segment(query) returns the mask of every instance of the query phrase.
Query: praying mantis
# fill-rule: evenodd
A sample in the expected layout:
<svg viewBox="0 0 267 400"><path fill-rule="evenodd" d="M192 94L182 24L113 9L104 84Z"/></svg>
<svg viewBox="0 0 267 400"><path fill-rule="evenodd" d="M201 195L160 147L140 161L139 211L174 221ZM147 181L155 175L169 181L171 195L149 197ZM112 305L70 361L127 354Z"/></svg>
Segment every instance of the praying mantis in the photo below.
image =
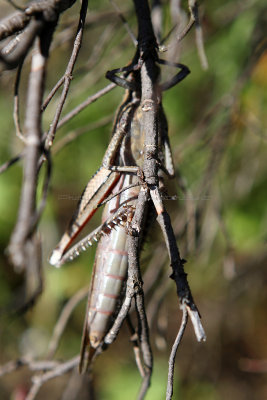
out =
<svg viewBox="0 0 267 400"><path fill-rule="evenodd" d="M81 351L80 370L84 369L86 354L90 351L94 352L101 344L116 314L123 291L123 286L127 276L128 255L127 250L127 236L131 226L131 220L134 214L136 202L142 182L142 169L144 158L143 150L145 134L142 122L143 114L141 103L141 87L140 70L143 60L138 51L129 66L108 72L106 76L112 81L126 89L125 97L117 112L113 128L112 138L103 158L101 166L89 181L83 193L67 229L50 257L50 264L58 267L77 256L96 240L98 243L85 320ZM170 63L164 60L156 59L157 64L165 64L177 67L181 70L168 82L161 84L157 81L157 116L156 120L158 135L159 159L160 169L170 176L174 177L174 169L169 142L167 123L161 101L161 92L175 85L186 77L190 72L188 68L182 64ZM102 218L102 225L75 245L72 243L103 202L106 202ZM123 72L123 77L119 76Z"/></svg>

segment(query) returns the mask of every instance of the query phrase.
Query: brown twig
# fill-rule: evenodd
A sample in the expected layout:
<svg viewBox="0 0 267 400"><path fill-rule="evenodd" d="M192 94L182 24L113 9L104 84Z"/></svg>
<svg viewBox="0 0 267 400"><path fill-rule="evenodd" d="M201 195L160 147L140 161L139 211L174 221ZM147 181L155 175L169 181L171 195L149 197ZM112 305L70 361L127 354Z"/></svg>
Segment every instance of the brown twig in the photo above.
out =
<svg viewBox="0 0 267 400"><path fill-rule="evenodd" d="M45 35L50 36L48 25L52 26L57 23L59 15L68 8L72 6L75 0L67 0L65 1L57 0L44 1L46 2L33 1L27 5L23 11L18 11L0 23L0 40L6 38L19 31L23 31L9 42L0 52L0 69L11 69L17 67L24 59L28 53L36 38L45 31Z"/></svg>
<svg viewBox="0 0 267 400"><path fill-rule="evenodd" d="M91 131L95 130L108 124L112 121L112 116L106 116L95 122L93 122L87 125L73 131L68 132L68 133L54 144L53 149L53 154L57 154L59 152L66 146L71 143L79 137Z"/></svg>
<svg viewBox="0 0 267 400"><path fill-rule="evenodd" d="M21 76L21 72L23 64L24 63L21 63L18 68L15 82L14 97L14 107L13 116L16 132L16 134L20 140L21 139L25 144L26 140L25 137L23 134L20 123L19 106L19 85Z"/></svg>
<svg viewBox="0 0 267 400"><path fill-rule="evenodd" d="M164 52L176 47L177 44L181 42L183 38L187 35L195 24L196 45L201 65L204 70L208 70L208 62L204 46L202 25L201 24L199 16L199 12L197 0L188 0L188 8L190 13L190 17L188 23L182 31L178 33L172 43L167 46L164 45L160 46L160 51ZM174 27L164 40L165 41L170 36L173 31L176 33L178 29Z"/></svg>
<svg viewBox="0 0 267 400"><path fill-rule="evenodd" d="M163 301L171 287L170 283L171 283L169 279L167 277L163 277L159 285L155 290L147 306L147 315L150 328L151 327L152 327L155 320L158 316L160 311L160 307Z"/></svg>
<svg viewBox="0 0 267 400"><path fill-rule="evenodd" d="M65 76L64 76L62 77L61 77L52 89L46 98L42 105L41 110L42 112L45 111L46 108L56 93L63 84L65 80Z"/></svg>
<svg viewBox="0 0 267 400"><path fill-rule="evenodd" d="M203 32L201 23L199 15L199 10L197 0L189 0L188 3L189 8L190 12L190 16L194 18L195 24L196 30L195 28L196 41L196 45L201 65L204 70L207 70L209 66L208 63L207 57L205 51L203 39Z"/></svg>
<svg viewBox="0 0 267 400"><path fill-rule="evenodd" d="M138 340L138 336L134 328L129 314L128 314L126 319L127 325L130 331L131 335L130 339L133 345L133 349L135 357L136 364L142 379L145 375L144 369L142 364L141 353L140 344Z"/></svg>
<svg viewBox="0 0 267 400"><path fill-rule="evenodd" d="M6 162L0 166L0 174L4 173L6 170L20 160L21 160L24 154L25 153L21 153L19 154Z"/></svg>
<svg viewBox="0 0 267 400"><path fill-rule="evenodd" d="M66 100L72 78L72 74L81 46L84 27L87 10L88 4L88 0L83 0L80 13L80 17L77 31L73 47L73 50L67 67L65 72L64 79L64 84L63 89L59 103L57 107L55 115L53 120L50 126L45 142L45 149L49 150L53 143L60 116L64 105Z"/></svg>
<svg viewBox="0 0 267 400"><path fill-rule="evenodd" d="M168 380L166 394L166 400L171 400L173 393L174 368L175 364L176 352L177 354L178 347L181 342L187 323L188 318L188 314L187 310L185 306L182 307L183 313L181 324L177 336L173 345L169 360Z"/></svg>
<svg viewBox="0 0 267 400"><path fill-rule="evenodd" d="M27 395L25 400L33 400L36 396L40 389L44 383L51 379L53 379L64 374L69 371L78 366L79 362L79 355L71 359L66 362L62 363L57 366L52 370L41 375L36 375L32 377L33 384L28 394Z"/></svg>
<svg viewBox="0 0 267 400"><path fill-rule="evenodd" d="M0 67L1 67L0 71L6 69L12 69L18 66L23 61L34 42L36 38L41 32L44 26L44 21L40 20L31 20L25 30L22 36L21 34L18 42L14 42L15 46L11 45L12 52L9 47L5 47L0 54Z"/></svg>
<svg viewBox="0 0 267 400"><path fill-rule="evenodd" d="M51 359L54 355L58 346L60 339L65 329L69 319L74 309L78 304L80 302L85 298L88 292L88 286L86 286L78 291L74 296L72 296L63 309L60 315L54 328L54 330L48 346L47 359Z"/></svg>
<svg viewBox="0 0 267 400"><path fill-rule="evenodd" d="M155 0L152 2L151 11L151 18L153 26L154 33L158 43L162 42L161 41L163 24L163 8L162 4L160 0Z"/></svg>
<svg viewBox="0 0 267 400"><path fill-rule="evenodd" d="M196 209L195 200L192 193L187 184L185 179L178 170L176 173L178 180L179 187L182 191L184 195L186 212L186 233L187 253L192 253L195 251L196 241Z"/></svg>
<svg viewBox="0 0 267 400"><path fill-rule="evenodd" d="M29 361L27 358L21 358L19 359L10 361L0 367L0 377L13 372L26 365L30 362Z"/></svg>
<svg viewBox="0 0 267 400"><path fill-rule="evenodd" d="M0 22L0 40L2 40L25 28L25 26L29 23L30 19L30 16L26 15L25 13L20 11L17 11L12 14L4 19Z"/></svg>
<svg viewBox="0 0 267 400"><path fill-rule="evenodd" d="M115 1L111 0L110 1L112 5L116 11L118 16L121 20L125 28L133 43L136 48L138 44L138 43L133 32L130 27L126 19L118 6Z"/></svg>
<svg viewBox="0 0 267 400"><path fill-rule="evenodd" d="M97 92L93 95L90 96L83 102L68 113L58 122L57 129L61 128L62 126L78 114L89 105L91 104L107 93L109 92L116 87L116 85L112 83Z"/></svg>
<svg viewBox="0 0 267 400"><path fill-rule="evenodd" d="M26 245L32 230L32 220L35 214L36 206L35 202L37 181L37 165L40 152L41 136L41 128L40 109L42 100L44 80L45 71L46 57L40 52L40 43L38 43L32 59L32 68L29 80L27 107L25 120L27 145L25 151L24 174L24 183L22 189L19 212L17 222L11 238L8 250L14 266L18 271L24 270L29 260L27 254Z"/></svg>
<svg viewBox="0 0 267 400"><path fill-rule="evenodd" d="M21 368L22 367L26 366L32 371L46 371L51 370L59 366L59 362L55 361L49 361L45 360L35 361L30 358L26 357L22 357L22 358L15 360L10 361L0 367L0 377L13 372Z"/></svg>

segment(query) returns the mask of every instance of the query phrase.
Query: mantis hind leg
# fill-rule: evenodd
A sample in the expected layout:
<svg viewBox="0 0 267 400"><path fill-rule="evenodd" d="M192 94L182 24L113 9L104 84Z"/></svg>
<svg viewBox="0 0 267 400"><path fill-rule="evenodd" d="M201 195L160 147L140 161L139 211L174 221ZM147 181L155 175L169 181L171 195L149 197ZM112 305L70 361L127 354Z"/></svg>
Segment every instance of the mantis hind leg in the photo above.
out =
<svg viewBox="0 0 267 400"><path fill-rule="evenodd" d="M171 62L166 60L160 59L159 59L156 61L160 64L169 66L173 67L178 68L181 70L169 80L161 84L161 90L164 91L169 89L173 87L184 79L190 72L189 68L183 64Z"/></svg>
<svg viewBox="0 0 267 400"><path fill-rule="evenodd" d="M139 60L139 56L138 51L130 63L130 64L124 67L111 70L106 72L106 78L117 85L127 90L136 91L140 88L140 84L137 83L135 78L133 81L131 81L126 79L127 76L132 72L134 72L140 70L141 66L141 64ZM124 73L122 77L118 76L119 73Z"/></svg>
<svg viewBox="0 0 267 400"><path fill-rule="evenodd" d="M158 128L161 133L162 147L164 151L164 161L165 165L163 169L165 173L171 177L175 176L174 164L168 133L168 125L166 117L163 109L162 105L159 111L158 122ZM156 61L160 64L178 68L181 70L169 80L165 82L160 85L162 91L168 90L183 80L190 72L189 68L183 64L171 62L163 59L159 59Z"/></svg>

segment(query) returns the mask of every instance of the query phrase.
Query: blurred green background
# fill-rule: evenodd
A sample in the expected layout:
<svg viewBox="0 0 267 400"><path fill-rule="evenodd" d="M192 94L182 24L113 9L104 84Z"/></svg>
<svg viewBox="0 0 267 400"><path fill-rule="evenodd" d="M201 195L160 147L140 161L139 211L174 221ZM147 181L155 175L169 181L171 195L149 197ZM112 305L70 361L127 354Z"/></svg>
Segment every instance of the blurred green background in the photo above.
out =
<svg viewBox="0 0 267 400"><path fill-rule="evenodd" d="M182 42L180 60L190 68L191 74L180 84L163 95L163 103L169 123L169 131L178 175L185 181L186 193L177 185L178 201L166 203L172 216L182 256L187 259L186 270L195 301L199 308L208 340L200 344L196 342L190 322L178 352L175 373L174 399L193 400L267 399L267 332L266 315L267 295L266 291L267 237L267 129L267 62L266 41L267 9L265 1L219 1L200 2L206 51L209 64L209 70L202 70L196 49L194 28ZM5 250L16 220L22 174L22 164L18 163L0 176L0 243L1 247L0 290L1 312L0 337L1 341L0 364L27 354L42 358L46 351L53 328L63 306L72 295L89 282L95 249L84 254L74 262L57 269L48 265L47 258L63 232L84 186L99 166L110 136L113 117L123 95L123 89L116 88L73 119L57 133L57 142L67 134L88 126L88 131L53 156L53 172L48 202L40 226L40 235L43 245L44 277L44 289L35 306L22 315L16 316L13 312L21 299L24 277L14 273L5 255ZM119 19L114 15L105 17L105 13L114 12L109 1L89 1L88 23L67 102L63 114L67 112L108 83L104 77L107 70L126 65L134 53L134 48ZM124 327L117 340L97 361L95 367L95 389L99 399L114 400L135 398L141 381L137 371L127 329ZM147 399L162 400L165 396L169 352L179 326L181 316L174 286L172 283L159 312L159 319L151 328L151 340L154 353L154 371ZM1 77L0 112L0 158L1 164L21 151L23 146L16 136L12 118L15 71L8 71ZM76 28L79 5L75 5L61 20L49 62L46 95L63 73L71 50L72 40L59 35L68 25L73 36ZM67 360L79 352L85 305L85 300L75 309L56 354L57 359ZM31 383L29 370L23 368L0 379L0 399L16 398L19 389L27 391ZM64 376L53 380L44 385L37 399L60 399L68 378ZM159 233L146 241L143 259L144 271L155 246L160 246L162 240ZM29 65L27 63L23 72L20 91L21 113L23 119ZM44 114L43 129L48 129L59 97L55 97ZM130 4L118 1L132 28L136 33L135 18ZM195 237L189 235L188 204L195 212ZM164 28L165 34L172 25L168 2L164 2ZM90 124L111 117L100 128L89 130ZM97 226L100 217L96 217L88 229ZM170 275L169 265L166 261L164 275ZM3 12L11 12L4 1ZM173 72L164 70L165 75ZM168 52L162 56L168 59Z"/></svg>

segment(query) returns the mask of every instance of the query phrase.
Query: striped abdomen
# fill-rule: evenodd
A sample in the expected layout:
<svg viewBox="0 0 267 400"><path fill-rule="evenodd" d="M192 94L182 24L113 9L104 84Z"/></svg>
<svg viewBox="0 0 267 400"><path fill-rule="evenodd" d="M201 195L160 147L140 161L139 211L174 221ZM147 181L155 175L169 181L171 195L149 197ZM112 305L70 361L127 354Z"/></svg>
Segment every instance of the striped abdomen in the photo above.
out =
<svg viewBox="0 0 267 400"><path fill-rule="evenodd" d="M94 269L91 286L91 293L89 299L88 309L87 330L89 333L89 340L92 347L96 348L106 334L115 315L120 298L122 294L124 283L127 277L128 258L127 245L127 235L124 227L117 226L111 230L109 234L102 237L99 242L96 253ZM110 200L105 207L103 214L103 222L115 212L124 204L134 204L139 192L138 186L127 190ZM128 186L137 180L136 176L127 175L123 175L114 189L113 193L117 192L123 187Z"/></svg>

